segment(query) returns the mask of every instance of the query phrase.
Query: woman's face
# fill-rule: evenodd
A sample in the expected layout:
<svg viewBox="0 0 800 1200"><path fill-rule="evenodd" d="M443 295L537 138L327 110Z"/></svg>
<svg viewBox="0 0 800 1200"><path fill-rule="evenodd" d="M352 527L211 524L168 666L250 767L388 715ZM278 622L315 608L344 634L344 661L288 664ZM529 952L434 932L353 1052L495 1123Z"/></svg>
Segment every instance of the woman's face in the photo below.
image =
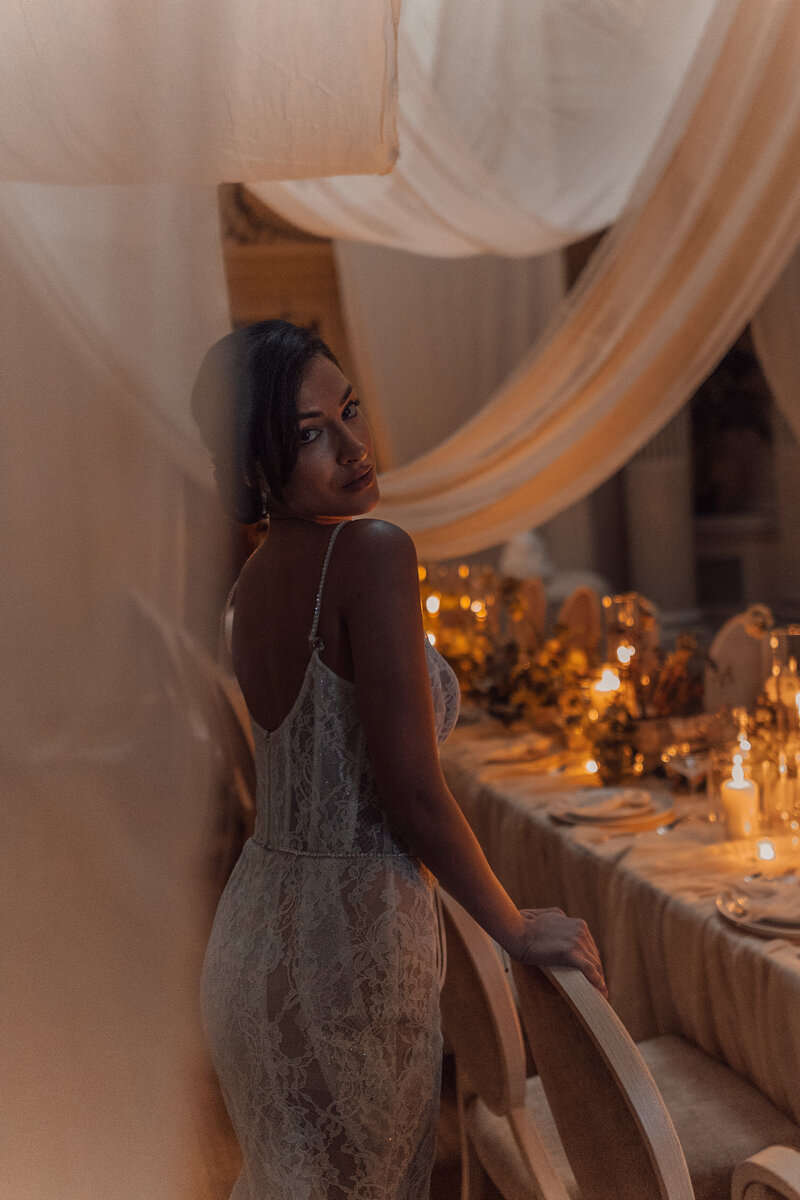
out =
<svg viewBox="0 0 800 1200"><path fill-rule="evenodd" d="M296 464L284 489L281 504L275 508L291 516L326 521L367 514L379 499L370 431L353 390L337 366L325 356L317 355L309 362L299 391L297 405L300 445Z"/></svg>

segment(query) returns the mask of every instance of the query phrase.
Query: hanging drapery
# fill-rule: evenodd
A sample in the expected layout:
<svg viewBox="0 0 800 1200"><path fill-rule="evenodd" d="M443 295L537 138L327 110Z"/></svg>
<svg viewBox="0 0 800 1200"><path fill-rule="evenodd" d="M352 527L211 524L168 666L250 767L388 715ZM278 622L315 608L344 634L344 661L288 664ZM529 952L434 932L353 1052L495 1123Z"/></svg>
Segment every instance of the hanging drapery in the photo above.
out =
<svg viewBox="0 0 800 1200"><path fill-rule="evenodd" d="M781 275L752 319L751 328L756 349L769 385L796 438L800 441L800 330L800 249L794 254Z"/></svg>
<svg viewBox="0 0 800 1200"><path fill-rule="evenodd" d="M437 445L475 413L502 382L544 328L563 297L565 289L563 256L558 251L528 259L485 256L455 259L429 258L387 248L340 241L335 244L339 290L347 321L349 346L372 430L381 469L401 465Z"/></svg>
<svg viewBox="0 0 800 1200"><path fill-rule="evenodd" d="M669 136L657 150L626 213L600 249L550 331L482 411L437 449L383 477L381 514L412 531L421 553L434 558L473 552L547 519L604 481L668 421L707 374L767 293L800 238L800 81L795 65L800 48L800 8L788 0L764 6L745 0L738 7L712 72L688 121L679 109L672 121L684 130L668 156Z"/></svg>
<svg viewBox="0 0 800 1200"><path fill-rule="evenodd" d="M291 5L278 0L170 0L74 0L62 11L34 0L10 0L0 13L0 180L80 184L167 181L214 185L225 180L297 179L311 176L388 171L396 156L396 33L400 0L295 0Z"/></svg>
<svg viewBox="0 0 800 1200"><path fill-rule="evenodd" d="M221 583L210 467L188 417L191 380L206 346L229 329L215 186L221 179L386 170L395 151L395 0L335 0L325 4L206 0L159 5L145 0L78 0L65 6L10 0L0 15L0 470L2 481L0 813L5 902L0 913L0 958L8 967L0 1001L5 1053L0 1058L1 1178L14 1200L77 1196L92 1200L173 1200L196 1191L201 1144L192 1125L198 1032L196 979L221 816L230 819L233 803L215 790L225 749L209 698L175 648L178 629L204 605L211 611ZM194 523L197 553L189 558L187 531Z"/></svg>
<svg viewBox="0 0 800 1200"><path fill-rule="evenodd" d="M718 0L639 0L630 4L593 0L568 5L559 0L404 0L400 31L399 161L390 176L254 185L253 190L278 213L319 235L380 244L423 254L457 256L487 253L530 256L571 242L616 220L683 84L692 56Z"/></svg>

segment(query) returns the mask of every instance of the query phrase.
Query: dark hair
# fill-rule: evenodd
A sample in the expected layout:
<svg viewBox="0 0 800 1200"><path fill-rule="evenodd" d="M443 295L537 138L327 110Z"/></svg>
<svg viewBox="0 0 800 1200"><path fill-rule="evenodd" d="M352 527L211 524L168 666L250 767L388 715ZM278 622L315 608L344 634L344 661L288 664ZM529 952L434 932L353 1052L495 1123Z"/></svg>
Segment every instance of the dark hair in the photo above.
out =
<svg viewBox="0 0 800 1200"><path fill-rule="evenodd" d="M267 490L279 500L297 460L299 446L298 395L306 369L315 355L323 355L339 366L328 346L310 329L281 320L266 320L236 330L215 343L203 358L192 393L191 410L205 444L213 456L217 484L223 504L235 520L246 525L259 521L266 515L265 494Z"/></svg>

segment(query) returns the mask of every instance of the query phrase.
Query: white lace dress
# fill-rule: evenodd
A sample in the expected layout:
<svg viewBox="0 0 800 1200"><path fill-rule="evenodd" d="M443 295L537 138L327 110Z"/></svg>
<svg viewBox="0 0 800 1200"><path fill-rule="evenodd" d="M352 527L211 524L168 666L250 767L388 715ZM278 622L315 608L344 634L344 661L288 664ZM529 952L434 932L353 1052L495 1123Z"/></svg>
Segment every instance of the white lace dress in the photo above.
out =
<svg viewBox="0 0 800 1200"><path fill-rule="evenodd" d="M329 541L310 638L312 652L301 689L289 714L272 734L254 724L258 781L258 813L254 836L247 842L220 901L204 965L202 987L204 1024L226 1103L243 1152L243 1168L230 1200L426 1200L433 1158L441 1057L439 1012L440 938L432 879L423 866L393 837L380 807L351 683L336 675L319 657L323 647L316 635L324 578L339 525ZM438 736L441 743L455 724L458 708L458 683L446 662L425 643Z"/></svg>

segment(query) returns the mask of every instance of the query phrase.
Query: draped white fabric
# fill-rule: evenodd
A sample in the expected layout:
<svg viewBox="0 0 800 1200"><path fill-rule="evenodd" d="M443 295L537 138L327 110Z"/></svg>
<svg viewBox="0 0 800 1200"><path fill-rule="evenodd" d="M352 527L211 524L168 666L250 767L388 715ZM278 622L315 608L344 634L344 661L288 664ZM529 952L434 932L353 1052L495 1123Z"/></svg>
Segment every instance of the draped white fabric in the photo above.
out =
<svg viewBox="0 0 800 1200"><path fill-rule="evenodd" d="M23 1200L82 1195L89 1200L170 1200L178 1194L176 1161L186 1106L184 1070L194 1031L194 983L190 977L200 916L197 892L200 833L206 834L214 746L198 732L189 694L165 668L163 648L151 640L120 593L139 592L178 624L185 611L187 481L206 469L180 415L199 355L227 326L215 194L167 187L79 189L7 184L0 187L0 336L3 571L0 592L3 687L0 693L2 869L6 899L0 918L0 956L9 968L0 1003L6 1046L0 1067L0 1121L4 1130L1 1172L8 1194ZM209 535L208 565L216 561Z"/></svg>
<svg viewBox="0 0 800 1200"><path fill-rule="evenodd" d="M279 179L389 170L396 155L396 28L401 0L292 0L169 0L72 0L64 7L35 0L8 0L0 11L0 180L84 184L165 181L214 184L224 180Z"/></svg>
<svg viewBox="0 0 800 1200"><path fill-rule="evenodd" d="M780 407L796 438L800 440L800 251L796 251L778 280L754 316L751 325L754 343L766 377Z"/></svg>
<svg viewBox="0 0 800 1200"><path fill-rule="evenodd" d="M404 0L400 29L399 161L390 176L254 185L253 190L276 211L317 234L385 245L424 254L458 256L482 253L532 255L573 241L616 220L683 84L689 64L717 0L640 0L612 4L605 0L526 0Z"/></svg>
<svg viewBox="0 0 800 1200"><path fill-rule="evenodd" d="M342 0L313 4L77 0L66 6L11 0L0 13L0 351L0 535L4 568L0 578L0 766L0 836L5 902L0 913L0 958L8 968L0 1002L5 1052L0 1059L1 1178L14 1200L46 1200L79 1195L87 1200L170 1200L193 1193L198 1163L191 1162L189 1070L197 1049L196 970L205 909L213 789L222 751L186 673L170 651L170 634L198 604L212 606L221 562L213 513L197 504L211 494L211 472L188 417L190 385L203 350L230 327L214 185L222 179L389 169L395 150L395 0ZM203 550L188 560L187 530L194 524Z"/></svg>
<svg viewBox="0 0 800 1200"><path fill-rule="evenodd" d="M456 259L430 258L388 248L341 241L335 243L338 283L348 325L348 345L356 363L358 384L372 428L381 469L401 465L435 446L477 412L529 348L557 309L565 290L563 258L559 251L525 259L483 255Z"/></svg>
<svg viewBox="0 0 800 1200"><path fill-rule="evenodd" d="M729 345L778 277L800 236L800 81L794 59L800 48L800 7L786 1L763 6L746 1L738 6L720 53L718 39L730 13L721 7L667 134L651 159L629 208L602 246L546 336L480 412L439 447L383 477L381 514L412 531L421 554L434 558L473 552L547 519L600 484L654 435L676 412ZM684 111L699 80L707 78L706 54L716 61L693 111Z"/></svg>

